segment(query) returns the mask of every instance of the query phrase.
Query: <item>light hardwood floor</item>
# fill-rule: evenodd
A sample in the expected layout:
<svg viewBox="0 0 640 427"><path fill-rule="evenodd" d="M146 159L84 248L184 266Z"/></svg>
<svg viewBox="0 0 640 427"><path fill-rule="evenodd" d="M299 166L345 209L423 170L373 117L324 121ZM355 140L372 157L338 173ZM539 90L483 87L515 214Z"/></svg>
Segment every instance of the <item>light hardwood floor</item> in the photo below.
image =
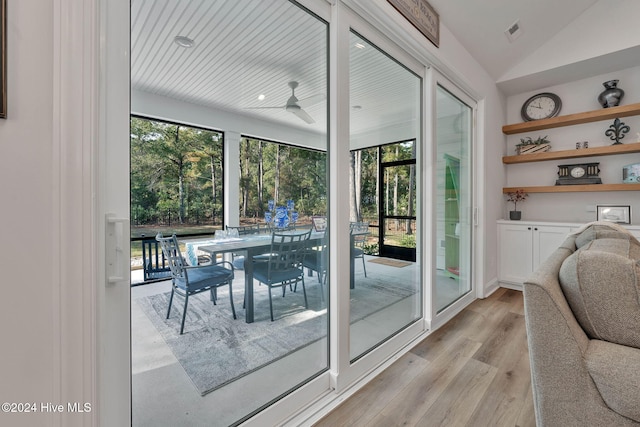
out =
<svg viewBox="0 0 640 427"><path fill-rule="evenodd" d="M535 426L522 292L501 288L486 299L475 301L447 324L436 331L315 425L324 426Z"/></svg>

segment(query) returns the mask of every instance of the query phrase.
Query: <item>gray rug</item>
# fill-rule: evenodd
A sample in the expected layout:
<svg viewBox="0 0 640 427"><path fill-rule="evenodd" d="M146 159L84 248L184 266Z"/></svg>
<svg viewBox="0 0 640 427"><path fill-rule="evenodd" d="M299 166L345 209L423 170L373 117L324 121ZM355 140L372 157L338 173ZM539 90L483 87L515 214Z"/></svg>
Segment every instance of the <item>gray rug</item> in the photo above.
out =
<svg viewBox="0 0 640 427"><path fill-rule="evenodd" d="M243 291L240 284L234 287L234 299L238 320L233 320L227 289L218 289L218 304L213 306L207 292L190 297L184 335L179 335L179 330L184 301L181 297L175 296L170 319L165 319L170 292L140 298L136 301L157 329L199 392L204 395L316 341L327 336L328 325L325 302L321 301L317 279L306 277L309 309L305 309L302 291L290 292L283 298L279 289L273 289L274 322L270 322L267 287L256 285L254 295L255 323L247 324L244 320L245 312L242 306ZM351 323L355 322L415 293L414 290L366 279L358 282L356 288L351 290Z"/></svg>

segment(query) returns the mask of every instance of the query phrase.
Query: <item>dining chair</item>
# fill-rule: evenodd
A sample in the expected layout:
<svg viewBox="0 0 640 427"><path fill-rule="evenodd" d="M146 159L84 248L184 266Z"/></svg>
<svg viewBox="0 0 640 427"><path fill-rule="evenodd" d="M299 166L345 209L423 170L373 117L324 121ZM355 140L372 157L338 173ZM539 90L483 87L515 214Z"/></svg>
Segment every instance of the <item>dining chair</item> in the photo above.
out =
<svg viewBox="0 0 640 427"><path fill-rule="evenodd" d="M311 233L311 229L304 232L274 232L272 236L270 250L270 255L267 261L255 263L253 270L253 276L257 281L266 285L269 289L269 300L271 321L274 321L273 311L272 288L281 287L283 297L286 295L286 286L295 286L301 282L305 304L305 308L308 308L308 304L304 280L304 271L302 262L308 243Z"/></svg>
<svg viewBox="0 0 640 427"><path fill-rule="evenodd" d="M238 226L232 226L226 225L227 232L237 230L238 236L248 236L261 234L265 229L258 224L252 224L254 225ZM244 270L244 258L246 255L246 251L232 252L232 262L235 269L240 270ZM255 255L252 257L252 261L257 262L266 261L270 255L267 253L264 254Z"/></svg>
<svg viewBox="0 0 640 427"><path fill-rule="evenodd" d="M365 277L367 277L366 267L365 263L364 254L364 247L366 243L367 237L369 234L369 222L350 222L351 252L351 256L355 259L362 259L364 274Z"/></svg>
<svg viewBox="0 0 640 427"><path fill-rule="evenodd" d="M321 301L324 301L324 291L323 287L326 283L328 262L327 239L327 229L325 229L323 238L320 242L320 244L312 248L308 248L305 252L302 262L303 267L307 268L311 277L312 272L316 272L320 288Z"/></svg>
<svg viewBox="0 0 640 427"><path fill-rule="evenodd" d="M171 270L172 284L172 289L167 312L167 320L170 315L174 292L185 298L180 330L180 334L183 334L189 296L210 290L210 297L214 305L217 305L217 288L228 285L230 302L234 319L237 319L233 300L232 285L234 277L233 265L229 262L225 261L203 266L187 266L179 247L177 238L175 234L170 237L163 237L162 233L157 233L156 240L160 243L162 250ZM229 265L227 269L224 265Z"/></svg>

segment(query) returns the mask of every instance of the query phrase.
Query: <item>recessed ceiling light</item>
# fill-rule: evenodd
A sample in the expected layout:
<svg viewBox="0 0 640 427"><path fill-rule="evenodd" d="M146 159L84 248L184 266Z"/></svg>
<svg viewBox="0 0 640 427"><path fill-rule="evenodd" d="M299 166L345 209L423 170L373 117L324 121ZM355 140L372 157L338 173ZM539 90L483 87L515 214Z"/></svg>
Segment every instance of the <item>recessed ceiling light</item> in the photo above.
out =
<svg viewBox="0 0 640 427"><path fill-rule="evenodd" d="M265 99L265 95L263 94L261 94L258 96L258 101L259 99L261 101Z"/></svg>
<svg viewBox="0 0 640 427"><path fill-rule="evenodd" d="M177 36L174 38L174 42L179 46L185 48L192 48L195 44L194 40L185 36Z"/></svg>
<svg viewBox="0 0 640 427"><path fill-rule="evenodd" d="M354 46L359 49L364 49L366 46L364 44L357 42L359 43L355 43Z"/></svg>

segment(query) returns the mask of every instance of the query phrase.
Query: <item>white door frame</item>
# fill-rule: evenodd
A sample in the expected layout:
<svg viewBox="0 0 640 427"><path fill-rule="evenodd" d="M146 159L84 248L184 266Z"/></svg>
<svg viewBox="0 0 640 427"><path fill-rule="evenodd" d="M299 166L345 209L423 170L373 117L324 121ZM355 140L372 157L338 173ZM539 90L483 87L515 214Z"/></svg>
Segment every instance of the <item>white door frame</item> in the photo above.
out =
<svg viewBox="0 0 640 427"><path fill-rule="evenodd" d="M120 141L129 139L129 3L124 1L94 0L53 0L53 170L52 195L57 214L53 226L55 246L51 252L58 270L55 275L58 283L54 317L56 335L54 339L55 395L59 403L76 402L82 397L92 408L81 415L64 410L54 425L74 426L95 425L127 425L131 423L130 386L130 304L128 201L129 172L128 145ZM108 266L105 259L108 254L113 264ZM112 220L107 221L107 212L112 214ZM107 231L114 237L107 239Z"/></svg>

